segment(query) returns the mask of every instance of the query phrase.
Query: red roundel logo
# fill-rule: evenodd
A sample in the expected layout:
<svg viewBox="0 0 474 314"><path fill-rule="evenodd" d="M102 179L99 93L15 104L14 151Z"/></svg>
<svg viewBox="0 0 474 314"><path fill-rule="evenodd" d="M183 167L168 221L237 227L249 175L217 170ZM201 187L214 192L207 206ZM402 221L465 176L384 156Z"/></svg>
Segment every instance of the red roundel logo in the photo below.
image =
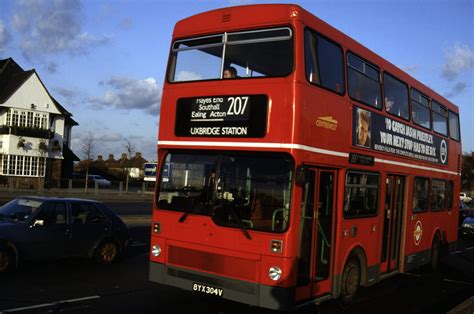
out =
<svg viewBox="0 0 474 314"><path fill-rule="evenodd" d="M419 245L421 241L423 232L422 225L421 221L417 221L415 225L414 231L413 236L414 234L414 239L415 245Z"/></svg>

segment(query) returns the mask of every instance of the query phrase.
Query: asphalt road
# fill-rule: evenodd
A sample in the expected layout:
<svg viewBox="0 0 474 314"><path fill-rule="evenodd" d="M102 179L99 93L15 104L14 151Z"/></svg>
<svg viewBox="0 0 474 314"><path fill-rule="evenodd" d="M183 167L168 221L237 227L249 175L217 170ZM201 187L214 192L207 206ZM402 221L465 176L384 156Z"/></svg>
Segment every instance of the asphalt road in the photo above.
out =
<svg viewBox="0 0 474 314"><path fill-rule="evenodd" d="M106 266L80 259L25 264L17 271L0 276L0 313L18 312L25 313L217 313L269 313L264 311L241 304L184 291L148 282L148 253L150 229L147 224L131 226L131 231L135 239L130 250L122 260L112 265ZM301 309L295 313L299 313L445 313L474 294L474 240L460 241L460 251L442 262L442 271L432 274L425 274L421 272L397 275L371 287L362 290L355 304L344 308L335 301L329 301L317 306Z"/></svg>

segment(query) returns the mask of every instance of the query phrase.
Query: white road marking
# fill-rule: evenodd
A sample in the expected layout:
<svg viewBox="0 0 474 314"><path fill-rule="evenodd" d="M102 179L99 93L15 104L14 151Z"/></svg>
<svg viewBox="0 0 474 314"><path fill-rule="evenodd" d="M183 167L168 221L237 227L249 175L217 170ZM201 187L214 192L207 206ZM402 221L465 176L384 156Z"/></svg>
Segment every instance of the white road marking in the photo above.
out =
<svg viewBox="0 0 474 314"><path fill-rule="evenodd" d="M458 254L463 252L461 251L456 251L452 252L452 254Z"/></svg>
<svg viewBox="0 0 474 314"><path fill-rule="evenodd" d="M73 299L57 301L58 302L40 304L26 307L17 308L5 310L0 311L0 313L6 313L22 311L36 309L46 307L54 306L60 304L67 303L71 303L84 301L101 298L100 297L100 296L95 295L97 296L91 296Z"/></svg>
<svg viewBox="0 0 474 314"><path fill-rule="evenodd" d="M474 248L474 247L470 247L468 248L464 249L466 250L473 250Z"/></svg>

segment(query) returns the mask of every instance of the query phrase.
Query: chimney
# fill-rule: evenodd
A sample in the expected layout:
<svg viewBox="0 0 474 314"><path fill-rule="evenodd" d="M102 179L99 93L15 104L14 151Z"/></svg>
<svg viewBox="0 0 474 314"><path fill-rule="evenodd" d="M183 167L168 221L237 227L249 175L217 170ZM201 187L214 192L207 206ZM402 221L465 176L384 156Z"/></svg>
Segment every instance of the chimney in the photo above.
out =
<svg viewBox="0 0 474 314"><path fill-rule="evenodd" d="M109 158L107 159L111 160L114 160L114 154L109 154Z"/></svg>
<svg viewBox="0 0 474 314"><path fill-rule="evenodd" d="M122 159L127 159L127 154L126 153L122 153L121 158Z"/></svg>
<svg viewBox="0 0 474 314"><path fill-rule="evenodd" d="M100 161L103 161L103 156L102 155L98 155L98 159L96 160Z"/></svg>
<svg viewBox="0 0 474 314"><path fill-rule="evenodd" d="M141 152L136 152L135 157L136 158L140 158L141 156Z"/></svg>

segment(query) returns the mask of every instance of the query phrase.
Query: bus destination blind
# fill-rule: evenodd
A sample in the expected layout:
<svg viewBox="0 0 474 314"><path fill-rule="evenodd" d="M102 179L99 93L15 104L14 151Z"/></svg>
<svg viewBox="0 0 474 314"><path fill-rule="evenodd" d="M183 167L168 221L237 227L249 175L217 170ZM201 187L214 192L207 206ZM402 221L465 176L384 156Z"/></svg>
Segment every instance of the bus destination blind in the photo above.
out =
<svg viewBox="0 0 474 314"><path fill-rule="evenodd" d="M266 130L268 99L267 95L239 95L235 96L215 96L188 98L183 98L178 100L177 105L175 132L175 136L198 137L261 137L265 136Z"/></svg>

